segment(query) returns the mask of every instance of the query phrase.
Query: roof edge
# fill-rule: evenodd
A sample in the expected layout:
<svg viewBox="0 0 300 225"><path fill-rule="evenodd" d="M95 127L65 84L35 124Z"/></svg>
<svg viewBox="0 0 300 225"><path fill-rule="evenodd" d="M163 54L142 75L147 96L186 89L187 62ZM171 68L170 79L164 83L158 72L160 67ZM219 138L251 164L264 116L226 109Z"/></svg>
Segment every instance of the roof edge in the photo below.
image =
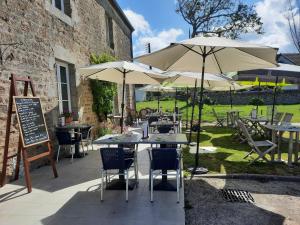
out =
<svg viewBox="0 0 300 225"><path fill-rule="evenodd" d="M128 26L132 33L135 29L134 28L121 8L117 2L116 0L109 0L109 2L111 5L116 11L119 15L124 21L124 23Z"/></svg>

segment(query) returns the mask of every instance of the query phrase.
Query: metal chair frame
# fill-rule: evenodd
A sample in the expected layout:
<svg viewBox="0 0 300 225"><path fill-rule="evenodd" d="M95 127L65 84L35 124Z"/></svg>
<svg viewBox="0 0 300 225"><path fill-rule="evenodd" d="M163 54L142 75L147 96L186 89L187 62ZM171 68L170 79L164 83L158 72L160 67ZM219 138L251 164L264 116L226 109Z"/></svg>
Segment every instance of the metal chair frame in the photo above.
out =
<svg viewBox="0 0 300 225"><path fill-rule="evenodd" d="M150 160L150 171L149 175L150 181L150 202L153 203L153 193L154 179L159 176L163 176L163 175L167 176L169 175L174 176L174 174L168 173L164 173L160 172L160 169L155 169L157 170L152 169L152 162L153 158L152 154L152 150L157 148L147 148L148 151ZM181 202L180 201L180 194L179 190L181 186L181 181L180 183L181 177L181 158L182 160L181 153L181 149L173 149L177 151L178 169L172 171L176 171L176 185L177 203ZM167 149L159 148L162 152L163 151ZM159 171L157 174L156 171L159 170Z"/></svg>

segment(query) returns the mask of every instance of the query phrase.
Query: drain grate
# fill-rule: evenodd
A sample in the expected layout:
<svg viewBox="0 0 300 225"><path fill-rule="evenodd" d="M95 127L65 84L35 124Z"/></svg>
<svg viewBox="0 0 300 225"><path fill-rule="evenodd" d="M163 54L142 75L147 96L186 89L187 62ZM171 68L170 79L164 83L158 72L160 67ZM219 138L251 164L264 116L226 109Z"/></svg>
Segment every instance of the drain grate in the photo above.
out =
<svg viewBox="0 0 300 225"><path fill-rule="evenodd" d="M224 199L229 202L234 202L249 203L253 203L255 202L254 199L250 193L250 192L244 190L230 189L221 189L221 193Z"/></svg>

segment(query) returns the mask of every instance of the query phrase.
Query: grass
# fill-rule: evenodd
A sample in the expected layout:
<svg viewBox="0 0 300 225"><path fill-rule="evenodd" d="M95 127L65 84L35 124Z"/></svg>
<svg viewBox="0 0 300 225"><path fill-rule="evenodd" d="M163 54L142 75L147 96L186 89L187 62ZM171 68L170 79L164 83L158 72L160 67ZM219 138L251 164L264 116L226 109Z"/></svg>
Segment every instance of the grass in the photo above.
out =
<svg viewBox="0 0 300 225"><path fill-rule="evenodd" d="M212 146L217 147L217 151L215 153L205 154L200 154L199 159L200 166L208 168L210 173L235 174L241 173L246 174L257 174L280 175L300 175L300 168L299 164L293 168L289 168L286 164L277 163L273 163L259 162L249 165L249 159L242 159L250 150L248 144L241 144L237 141L236 141L231 137L232 133L232 128L227 128L205 127L201 135L201 146ZM194 154L189 154L189 149L187 146L183 151L184 168L187 168L193 166L195 161ZM286 143L282 147L283 151L282 155L282 159L287 160L287 151L288 147ZM193 136L193 141L196 141L196 135ZM257 157L254 154L253 157ZM275 154L275 159L277 156Z"/></svg>
<svg viewBox="0 0 300 225"><path fill-rule="evenodd" d="M230 109L230 105L214 105L212 106L208 105L204 105L203 111L203 115L202 120L205 122L213 122L216 120L212 114L212 107L214 107L218 114L222 117L226 117L226 111ZM300 104L296 104L294 105L278 105L277 110L281 112L289 112L294 114L292 122L300 122ZM186 120L186 115L188 114L188 118L189 120L191 117L192 106L188 106L188 113L187 112L186 102L182 101L178 101L177 104L180 110L183 114L182 120ZM240 116L248 116L251 110L256 107L249 105L233 105L233 109L239 110L241 111ZM157 101L145 101L143 102L137 102L137 110L148 107L153 109L157 109ZM174 100L169 100L167 101L160 101L160 105L164 111L173 111L174 107ZM259 111L265 116L267 111L267 106L259 106ZM195 111L196 119L198 115L198 107L196 107Z"/></svg>

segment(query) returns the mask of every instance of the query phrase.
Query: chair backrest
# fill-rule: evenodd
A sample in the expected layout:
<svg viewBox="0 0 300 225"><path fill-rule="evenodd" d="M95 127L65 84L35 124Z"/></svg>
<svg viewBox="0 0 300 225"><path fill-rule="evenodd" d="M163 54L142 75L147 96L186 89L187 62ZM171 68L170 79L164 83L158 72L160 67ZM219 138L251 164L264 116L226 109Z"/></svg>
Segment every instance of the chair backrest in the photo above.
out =
<svg viewBox="0 0 300 225"><path fill-rule="evenodd" d="M273 122L275 124L279 124L283 116L283 113L279 112L277 112L274 117Z"/></svg>
<svg viewBox="0 0 300 225"><path fill-rule="evenodd" d="M69 145L73 144L72 141L72 137L71 133L67 130L58 130L55 132L59 145Z"/></svg>
<svg viewBox="0 0 300 225"><path fill-rule="evenodd" d="M80 129L81 137L83 139L90 139L91 137L91 131L93 128L92 126L88 126Z"/></svg>
<svg viewBox="0 0 300 225"><path fill-rule="evenodd" d="M176 148L154 148L150 150L151 168L151 169L156 170L177 170L179 167L179 156Z"/></svg>
<svg viewBox="0 0 300 225"><path fill-rule="evenodd" d="M124 149L122 148L101 148L100 151L102 162L103 168L104 170L117 169L121 170L125 169L125 164Z"/></svg>
<svg viewBox="0 0 300 225"><path fill-rule="evenodd" d="M158 132L161 133L169 133L169 131L175 126L171 125L161 125L157 127Z"/></svg>
<svg viewBox="0 0 300 225"><path fill-rule="evenodd" d="M283 118L281 122L281 125L284 125L290 123L293 117L293 114L291 113L286 113Z"/></svg>
<svg viewBox="0 0 300 225"><path fill-rule="evenodd" d="M249 145L251 146L255 146L254 140L252 138L245 125L239 118L237 121L237 123L240 129L243 133L245 137L246 138Z"/></svg>
<svg viewBox="0 0 300 225"><path fill-rule="evenodd" d="M156 116L149 116L148 119L148 123L151 124L153 122L158 121L158 117Z"/></svg>
<svg viewBox="0 0 300 225"><path fill-rule="evenodd" d="M142 119L146 119L146 116L148 112L147 109L141 109L139 112L139 117Z"/></svg>
<svg viewBox="0 0 300 225"><path fill-rule="evenodd" d="M213 107L212 110L213 114L216 119L220 119L218 117L218 115Z"/></svg>

